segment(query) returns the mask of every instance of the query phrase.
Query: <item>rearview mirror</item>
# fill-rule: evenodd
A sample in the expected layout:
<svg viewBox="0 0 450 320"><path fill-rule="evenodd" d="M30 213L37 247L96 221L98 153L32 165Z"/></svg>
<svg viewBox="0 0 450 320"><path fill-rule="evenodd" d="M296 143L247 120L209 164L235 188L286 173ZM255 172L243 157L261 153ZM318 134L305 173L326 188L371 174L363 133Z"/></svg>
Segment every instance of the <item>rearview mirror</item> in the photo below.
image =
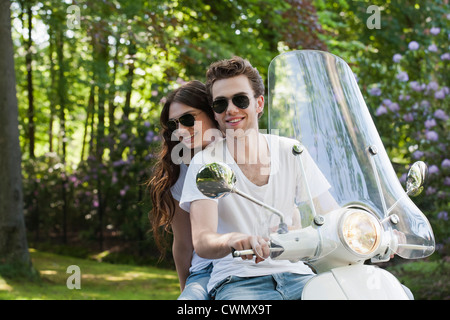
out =
<svg viewBox="0 0 450 320"><path fill-rule="evenodd" d="M428 175L428 169L425 163L421 161L416 161L411 167L408 173L406 183L406 193L410 196L418 196L423 190L423 186Z"/></svg>
<svg viewBox="0 0 450 320"><path fill-rule="evenodd" d="M231 168L227 165L222 163L218 163L214 163L206 164L201 168L197 174L196 179L196 183L199 190L206 196L210 198L217 199L221 198L227 195L233 191L235 187L236 182L236 178L234 173Z"/></svg>

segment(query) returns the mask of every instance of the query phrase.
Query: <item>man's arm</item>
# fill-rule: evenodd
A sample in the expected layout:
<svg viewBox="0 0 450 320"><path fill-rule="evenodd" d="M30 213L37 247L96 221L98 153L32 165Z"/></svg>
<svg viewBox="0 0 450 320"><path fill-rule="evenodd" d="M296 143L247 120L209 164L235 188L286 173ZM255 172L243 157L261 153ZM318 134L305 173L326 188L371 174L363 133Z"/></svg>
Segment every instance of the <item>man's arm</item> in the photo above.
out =
<svg viewBox="0 0 450 320"><path fill-rule="evenodd" d="M267 242L261 238L236 232L221 234L217 233L218 219L218 207L217 202L208 200L196 200L191 203L190 210L193 242L195 250L199 256L206 258L213 259L222 258L230 254L232 248L239 250L252 249L259 253L256 259L256 263L262 261L269 256L270 251ZM242 259L253 259L253 255L242 256Z"/></svg>

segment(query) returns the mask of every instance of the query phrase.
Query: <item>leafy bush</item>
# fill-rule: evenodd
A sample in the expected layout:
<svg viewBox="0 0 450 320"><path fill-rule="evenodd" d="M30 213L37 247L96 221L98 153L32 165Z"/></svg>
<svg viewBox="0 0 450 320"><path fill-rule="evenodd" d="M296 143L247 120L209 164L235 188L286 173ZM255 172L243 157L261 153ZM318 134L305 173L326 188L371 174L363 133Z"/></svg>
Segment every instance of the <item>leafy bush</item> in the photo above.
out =
<svg viewBox="0 0 450 320"><path fill-rule="evenodd" d="M430 220L438 243L438 249L443 249L444 244L448 244L450 234L448 216L449 201L450 171L449 132L448 134L450 91L448 80L448 65L450 58L448 43L449 35L448 30L450 15L447 19L442 21L445 25L440 27L430 25L417 34L417 38L424 40L405 43L405 51L396 53L392 58L392 64L387 66L377 66L376 72L381 74L379 81L370 85L365 88L368 104L372 106L372 111L375 122L390 156L399 172L404 172L400 177L400 181L405 182L406 174L408 165L417 160L421 160L428 164L429 172L429 178L422 196L415 200Z"/></svg>
<svg viewBox="0 0 450 320"><path fill-rule="evenodd" d="M151 240L147 232L150 228L147 215L151 207L145 184L149 176L149 171L154 161L154 154L158 144L159 137L148 121L134 121L132 130L129 122L121 128L123 132L117 140L110 144L101 161L92 155L75 168L71 168L61 162L56 155L49 153L41 157L26 162L24 168L24 193L26 222L29 233L29 240L33 242L47 242L56 239L58 243L87 244L98 250L103 250L106 242L110 247L116 244L117 240L131 252L151 251L152 247Z"/></svg>

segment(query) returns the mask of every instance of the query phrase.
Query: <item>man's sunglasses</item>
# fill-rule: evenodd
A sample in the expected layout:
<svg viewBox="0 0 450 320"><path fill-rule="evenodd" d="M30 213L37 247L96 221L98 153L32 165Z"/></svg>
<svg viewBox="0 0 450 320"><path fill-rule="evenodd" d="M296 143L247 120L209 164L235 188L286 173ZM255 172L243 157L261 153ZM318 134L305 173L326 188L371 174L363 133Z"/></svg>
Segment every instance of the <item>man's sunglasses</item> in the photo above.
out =
<svg viewBox="0 0 450 320"><path fill-rule="evenodd" d="M193 127L195 123L195 116L191 114L187 113L188 114L183 115L177 119L172 119L168 120L166 124L169 130L173 132L174 131L178 128L178 123L181 123L183 126L188 127Z"/></svg>
<svg viewBox="0 0 450 320"><path fill-rule="evenodd" d="M219 114L224 112L228 108L229 102L230 99L224 98L219 98L215 100L214 99L212 106L212 108L214 112ZM249 97L245 95L236 95L231 98L231 100L235 106L241 109L245 109L249 106L250 102Z"/></svg>

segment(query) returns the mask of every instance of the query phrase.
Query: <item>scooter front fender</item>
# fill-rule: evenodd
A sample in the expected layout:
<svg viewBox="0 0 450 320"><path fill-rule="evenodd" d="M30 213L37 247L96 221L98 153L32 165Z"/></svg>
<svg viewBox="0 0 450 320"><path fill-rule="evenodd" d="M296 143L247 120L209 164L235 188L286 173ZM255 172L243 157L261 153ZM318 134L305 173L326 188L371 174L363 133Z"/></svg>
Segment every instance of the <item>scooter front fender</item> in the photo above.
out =
<svg viewBox="0 0 450 320"><path fill-rule="evenodd" d="M320 274L312 279L305 285L302 295L302 300L408 300L409 298L400 282L389 272L378 267L367 265L353 265L332 269L331 271Z"/></svg>

